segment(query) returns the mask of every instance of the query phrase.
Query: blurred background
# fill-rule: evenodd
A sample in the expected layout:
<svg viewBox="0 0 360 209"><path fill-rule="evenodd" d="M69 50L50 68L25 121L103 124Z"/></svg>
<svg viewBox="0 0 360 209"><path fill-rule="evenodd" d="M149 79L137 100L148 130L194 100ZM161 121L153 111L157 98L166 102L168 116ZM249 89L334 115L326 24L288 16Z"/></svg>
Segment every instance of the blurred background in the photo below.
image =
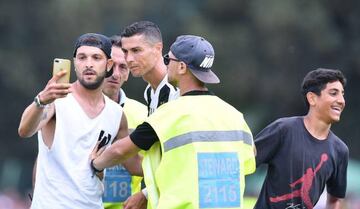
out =
<svg viewBox="0 0 360 209"><path fill-rule="evenodd" d="M357 93L360 88L360 0L339 1L331 0L308 1L304 0L160 0L153 1L137 0L128 1L114 0L102 1L98 0L0 0L0 86L1 90L0 127L1 138L0 155L0 209L27 208L29 204L28 193L32 192L31 177L33 163L37 153L37 141L35 137L20 140L17 130L21 115L26 106L32 102L35 95L42 90L51 76L53 58L72 58L74 41L79 35L89 32L97 32L110 36L118 33L127 25L140 20L151 20L160 26L164 41L164 54L177 36L183 34L193 34L203 36L214 45L216 57L213 69L221 79L221 84L208 86L212 91L244 113L246 119L255 135L269 123L280 117L305 114L306 110L300 94L300 83L306 73L319 67L338 69L342 70L349 80L346 89L346 108L342 115L341 122L333 126L333 130L350 148L350 160L348 174L347 208L360 208L359 200L360 196L360 131L359 127L360 105L360 98ZM146 85L141 78L130 78L124 88L128 96L143 102L143 91ZM263 167L247 179L247 195L255 198L260 189L264 172Z"/></svg>

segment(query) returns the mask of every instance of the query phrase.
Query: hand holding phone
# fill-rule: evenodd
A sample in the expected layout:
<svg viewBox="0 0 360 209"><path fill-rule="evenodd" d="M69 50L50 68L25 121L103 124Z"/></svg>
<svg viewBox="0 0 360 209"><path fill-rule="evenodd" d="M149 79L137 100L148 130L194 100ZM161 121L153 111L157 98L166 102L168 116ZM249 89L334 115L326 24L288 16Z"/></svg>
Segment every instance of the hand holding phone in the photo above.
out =
<svg viewBox="0 0 360 209"><path fill-rule="evenodd" d="M55 58L53 64L53 76L57 74L59 72L63 70L67 71L66 72L66 74L65 74L57 80L57 83L69 83L70 79L71 61L69 59L65 59Z"/></svg>

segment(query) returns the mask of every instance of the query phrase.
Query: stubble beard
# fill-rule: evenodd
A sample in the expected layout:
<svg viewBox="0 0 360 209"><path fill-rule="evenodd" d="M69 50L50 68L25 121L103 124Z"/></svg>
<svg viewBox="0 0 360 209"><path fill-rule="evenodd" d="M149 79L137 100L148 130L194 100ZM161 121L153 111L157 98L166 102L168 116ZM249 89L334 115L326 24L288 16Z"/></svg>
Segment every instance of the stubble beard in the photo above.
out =
<svg viewBox="0 0 360 209"><path fill-rule="evenodd" d="M104 81L106 72L104 70L104 73L98 76L95 81L90 83L85 81L83 78L80 78L79 81L82 86L87 89L92 90L98 89Z"/></svg>
<svg viewBox="0 0 360 209"><path fill-rule="evenodd" d="M176 79L170 78L170 76L168 76L168 82L172 85L176 87L178 87L178 81L174 80Z"/></svg>

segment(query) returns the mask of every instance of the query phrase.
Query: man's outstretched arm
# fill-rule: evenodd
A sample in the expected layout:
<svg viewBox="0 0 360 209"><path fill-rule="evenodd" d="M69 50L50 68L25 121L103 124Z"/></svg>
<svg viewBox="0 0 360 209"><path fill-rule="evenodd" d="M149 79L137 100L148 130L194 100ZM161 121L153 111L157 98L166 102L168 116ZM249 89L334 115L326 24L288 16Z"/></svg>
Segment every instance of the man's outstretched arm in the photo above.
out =
<svg viewBox="0 0 360 209"><path fill-rule="evenodd" d="M102 148L98 150L98 148L97 150L98 144L96 145L91 154L92 167L99 171L109 167L123 163L125 160L136 155L140 150L132 141L130 137L128 136L127 136L121 139L120 139L113 143L110 147L105 150L105 147Z"/></svg>

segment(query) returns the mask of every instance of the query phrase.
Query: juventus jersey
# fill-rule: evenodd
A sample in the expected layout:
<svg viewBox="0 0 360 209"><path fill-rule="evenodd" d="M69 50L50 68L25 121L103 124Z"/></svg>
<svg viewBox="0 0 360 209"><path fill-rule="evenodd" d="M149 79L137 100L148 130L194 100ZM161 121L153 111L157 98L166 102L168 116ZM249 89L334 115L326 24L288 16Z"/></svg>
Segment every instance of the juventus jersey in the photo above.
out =
<svg viewBox="0 0 360 209"><path fill-rule="evenodd" d="M157 87L155 91L151 88L150 84L149 83L144 92L144 97L146 101L148 110L148 116L150 115L161 105L175 99L180 96L179 95L179 90L168 82L168 76L166 75L160 83L158 87Z"/></svg>

